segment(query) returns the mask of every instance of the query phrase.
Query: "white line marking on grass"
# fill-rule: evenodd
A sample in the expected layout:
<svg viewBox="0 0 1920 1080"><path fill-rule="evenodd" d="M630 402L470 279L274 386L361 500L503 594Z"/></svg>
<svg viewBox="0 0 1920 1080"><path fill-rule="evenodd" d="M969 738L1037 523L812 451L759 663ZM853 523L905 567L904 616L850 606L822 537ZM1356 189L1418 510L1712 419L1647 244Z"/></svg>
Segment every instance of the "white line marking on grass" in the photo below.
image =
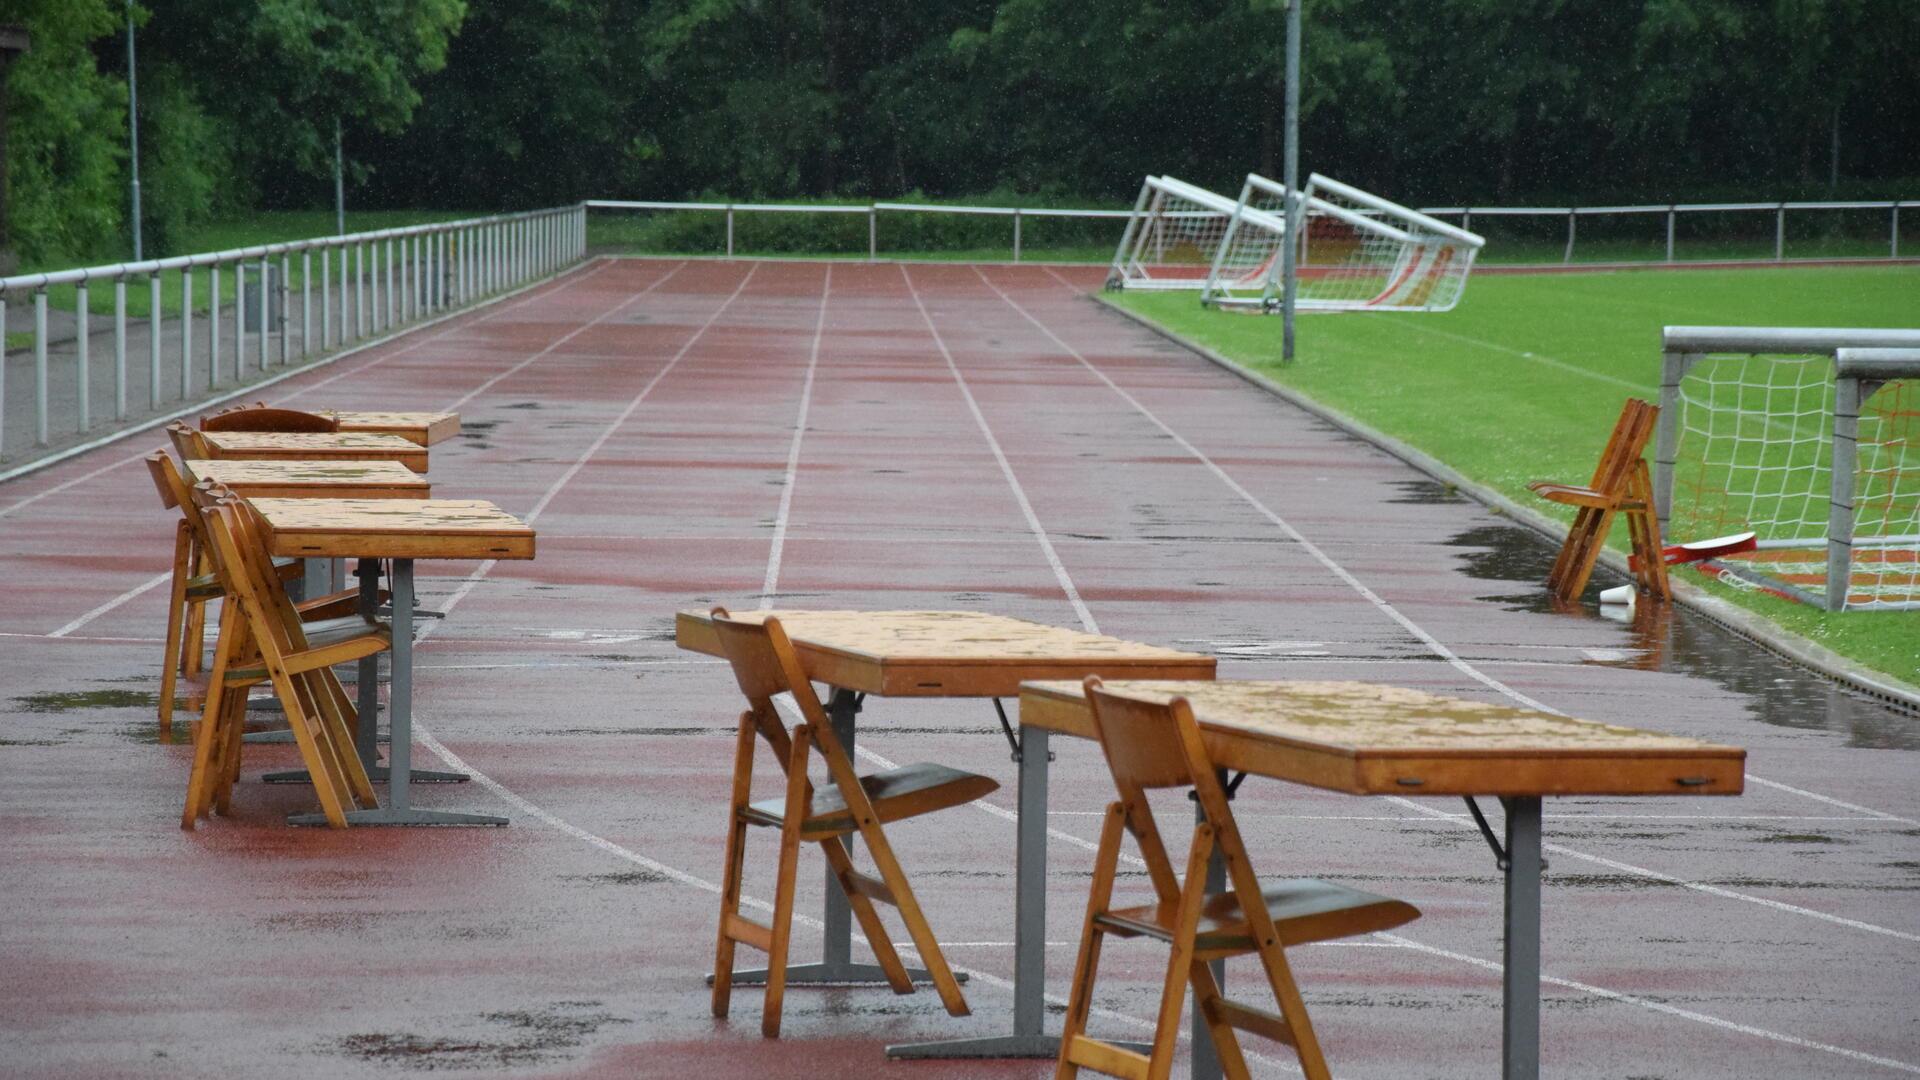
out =
<svg viewBox="0 0 1920 1080"><path fill-rule="evenodd" d="M1613 384L1639 393L1658 392L1657 383L1634 381L1596 371L1536 352L1523 350L1423 325L1413 320L1393 319L1382 313L1377 313L1385 320L1408 329L1505 354L1584 377Z"/></svg>
<svg viewBox="0 0 1920 1080"><path fill-rule="evenodd" d="M311 385L294 391L276 400L289 400L343 377L359 373L456 330L489 320L524 305L570 287L598 272L603 266L587 268L585 273L572 274L553 288L530 292L527 296L505 305L498 305L476 318L462 320L456 316L454 324L430 336L374 358L366 363L356 365L349 370L336 373ZM145 453L118 460L0 508L0 517L4 517L22 508L86 482L114 469L145 460Z"/></svg>
<svg viewBox="0 0 1920 1080"><path fill-rule="evenodd" d="M800 405L796 416L766 572L761 591L760 610L770 610L773 604L788 528L803 439L807 427L811 396L817 370L831 290L832 264L827 264L819 311L802 388Z"/></svg>
<svg viewBox="0 0 1920 1080"><path fill-rule="evenodd" d="M1099 633L1097 624L1070 577L966 381L912 281L905 264L899 266L907 287L976 422L984 436L1031 530L1083 627L1089 633Z"/></svg>
<svg viewBox="0 0 1920 1080"><path fill-rule="evenodd" d="M1726 1030L1782 1043L1804 1049L1815 1050L1910 1073L1920 1073L1920 1065L1896 1060L1736 1022L1579 981L1542 974L1542 982ZM1378 936L1404 948L1468 964L1498 973L1505 969L1500 963L1425 944L1397 934L1382 932Z"/></svg>
<svg viewBox="0 0 1920 1080"><path fill-rule="evenodd" d="M1232 477L1223 468L1072 347L975 267L976 274L1006 303L1035 326L1056 345L1183 448L1253 509L1261 514L1335 576L1461 673L1532 709L1565 715L1479 670L1375 592Z"/></svg>

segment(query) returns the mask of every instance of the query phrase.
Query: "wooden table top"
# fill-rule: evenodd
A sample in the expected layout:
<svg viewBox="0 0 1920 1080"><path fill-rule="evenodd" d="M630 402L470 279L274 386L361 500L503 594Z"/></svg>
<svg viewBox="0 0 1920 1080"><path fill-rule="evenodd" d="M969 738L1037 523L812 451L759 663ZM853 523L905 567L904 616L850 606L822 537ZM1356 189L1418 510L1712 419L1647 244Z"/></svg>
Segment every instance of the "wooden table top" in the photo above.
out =
<svg viewBox="0 0 1920 1080"><path fill-rule="evenodd" d="M1050 626L998 615L961 611L776 611L734 613L742 620L757 621L768 615L778 615L812 676L837 687L884 696L995 697L1016 695L1023 679L1078 678L1088 674L1123 677L1209 679L1217 665L1213 657ZM722 654L707 611L687 609L676 614L676 642L681 648L717 656Z"/></svg>
<svg viewBox="0 0 1920 1080"><path fill-rule="evenodd" d="M491 559L533 559L536 532L529 526L489 502L476 500L256 498L248 500L264 520L271 550L277 556L316 557Z"/></svg>
<svg viewBox="0 0 1920 1080"><path fill-rule="evenodd" d="M427 472L428 452L425 447L396 435L365 433L275 433L214 431L202 433L210 453L220 459L365 460L397 461L415 472Z"/></svg>
<svg viewBox="0 0 1920 1080"><path fill-rule="evenodd" d="M459 433L462 424L458 413L338 410L321 409L318 414L332 417L338 421L340 432L379 433L396 435L422 446L432 446Z"/></svg>
<svg viewBox="0 0 1920 1080"><path fill-rule="evenodd" d="M1107 690L1161 703L1177 695L1189 699L1214 762L1221 767L1354 794L1539 796L1548 795L1740 794L1744 786L1744 749L1525 709L1450 698L1409 689L1358 682L1236 681L1107 681ZM1082 687L1077 681L1028 682L1021 691L1020 723L1087 738L1095 737Z"/></svg>
<svg viewBox="0 0 1920 1080"><path fill-rule="evenodd" d="M183 462L193 481L214 481L247 498L428 498L432 492L430 482L396 461L253 460L202 459Z"/></svg>

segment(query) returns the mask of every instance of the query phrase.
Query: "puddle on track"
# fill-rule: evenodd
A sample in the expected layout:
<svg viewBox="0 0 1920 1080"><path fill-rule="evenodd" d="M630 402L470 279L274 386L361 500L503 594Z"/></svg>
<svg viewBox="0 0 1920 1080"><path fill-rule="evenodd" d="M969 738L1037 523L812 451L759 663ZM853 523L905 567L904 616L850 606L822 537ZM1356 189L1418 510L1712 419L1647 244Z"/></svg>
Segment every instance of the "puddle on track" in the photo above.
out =
<svg viewBox="0 0 1920 1080"><path fill-rule="evenodd" d="M1631 622L1620 624L1622 660L1596 662L1708 679L1745 698L1751 715L1763 723L1801 730L1825 730L1845 735L1853 748L1920 750L1920 719L1861 695L1749 642L1696 613L1675 605L1638 605ZM1601 566L1578 603L1561 606L1543 587L1558 549L1546 538L1522 526L1498 524L1473 527L1445 541L1460 549L1461 570L1470 577L1502 584L1504 590L1478 599L1508 605L1510 609L1596 621L1597 592L1627 580ZM1443 485L1423 481L1406 484L1410 501L1451 501L1433 496Z"/></svg>

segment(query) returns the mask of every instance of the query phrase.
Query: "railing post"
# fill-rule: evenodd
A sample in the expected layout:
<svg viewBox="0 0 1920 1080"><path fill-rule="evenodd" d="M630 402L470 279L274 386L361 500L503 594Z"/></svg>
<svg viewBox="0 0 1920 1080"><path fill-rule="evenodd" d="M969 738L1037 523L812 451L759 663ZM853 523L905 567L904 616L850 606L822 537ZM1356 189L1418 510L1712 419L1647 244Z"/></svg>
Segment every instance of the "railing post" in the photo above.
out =
<svg viewBox="0 0 1920 1080"><path fill-rule="evenodd" d="M244 321L246 265L243 260L237 260L234 265L235 302L234 331L234 372L236 381L243 381L245 377L245 334Z"/></svg>
<svg viewBox="0 0 1920 1080"><path fill-rule="evenodd" d="M1786 204L1782 202L1776 212L1776 232L1775 261L1783 261L1784 257L1785 222Z"/></svg>
<svg viewBox="0 0 1920 1080"><path fill-rule="evenodd" d="M1890 258L1899 259L1900 207L1897 201L1892 208L1891 215Z"/></svg>
<svg viewBox="0 0 1920 1080"><path fill-rule="evenodd" d="M1022 213L1019 208L1015 208L1013 214L1014 231L1013 236L1013 262L1018 263L1021 259L1022 235Z"/></svg>
<svg viewBox="0 0 1920 1080"><path fill-rule="evenodd" d="M219 380L221 273L220 266L216 263L210 269L208 336L209 340L209 385L217 385Z"/></svg>
<svg viewBox="0 0 1920 1080"><path fill-rule="evenodd" d="M353 290L354 296L352 326L353 330L353 337L356 341L366 335L366 323L365 246L364 242L358 242L353 245ZM343 273L345 259L343 254Z"/></svg>
<svg viewBox="0 0 1920 1080"><path fill-rule="evenodd" d="M1677 212L1674 205L1669 205L1666 217L1666 260L1669 264L1675 261L1676 216Z"/></svg>
<svg viewBox="0 0 1920 1080"><path fill-rule="evenodd" d="M396 287L396 256L393 238L388 237L385 242L384 287L386 291L382 310L385 320L383 328L392 328L398 321Z"/></svg>
<svg viewBox="0 0 1920 1080"><path fill-rule="evenodd" d="M726 256L730 259L734 257L735 247L735 222L734 209L732 205L728 205L725 212L726 250Z"/></svg>
<svg viewBox="0 0 1920 1080"><path fill-rule="evenodd" d="M161 275L157 270L149 274L149 386L150 408L158 409L160 402L162 318Z"/></svg>
<svg viewBox="0 0 1920 1080"><path fill-rule="evenodd" d="M7 307L7 294L0 289L0 459L4 458L4 441L6 406L5 370Z"/></svg>
<svg viewBox="0 0 1920 1080"><path fill-rule="evenodd" d="M76 285L76 358L78 425L77 430L83 433L91 426L90 404L89 307L89 287L84 279Z"/></svg>
<svg viewBox="0 0 1920 1080"><path fill-rule="evenodd" d="M1472 207L1463 208L1463 219L1462 228L1471 232L1472 214Z"/></svg>
<svg viewBox="0 0 1920 1080"><path fill-rule="evenodd" d="M311 283L312 271L311 249L302 249L302 307L301 311L302 341L301 355L303 359L311 355L312 305Z"/></svg>
<svg viewBox="0 0 1920 1080"><path fill-rule="evenodd" d="M115 420L124 420L128 414L127 395L127 297L125 276L115 279L115 353L114 358Z"/></svg>
<svg viewBox="0 0 1920 1080"><path fill-rule="evenodd" d="M181 395L183 402L192 396L191 372L193 308L192 267L190 264L181 271L182 293L180 322L181 328L180 356L181 360Z"/></svg>
<svg viewBox="0 0 1920 1080"><path fill-rule="evenodd" d="M35 381L36 445L47 445L50 437L48 408L48 364L47 293L42 289L35 292L33 297L34 313L34 359Z"/></svg>
<svg viewBox="0 0 1920 1080"><path fill-rule="evenodd" d="M279 289L280 299L280 313L276 328L280 338L280 363L283 368L291 363L290 341L291 337L290 327L291 290L290 275L291 263L290 254L283 252L281 257Z"/></svg>
<svg viewBox="0 0 1920 1080"><path fill-rule="evenodd" d="M1574 249L1577 214L1577 210L1570 208L1568 216L1568 228L1565 252L1563 258L1563 263L1570 263Z"/></svg>
<svg viewBox="0 0 1920 1080"><path fill-rule="evenodd" d="M270 265L267 255L263 253L259 260L257 293L259 300L257 307L257 360L258 370L264 372L268 366L270 345L268 338L269 316L269 295L271 282Z"/></svg>
<svg viewBox="0 0 1920 1080"><path fill-rule="evenodd" d="M869 261L877 261L877 207L870 204L868 212L869 236Z"/></svg>
<svg viewBox="0 0 1920 1080"><path fill-rule="evenodd" d="M332 323L331 284L331 248L323 247L321 251L321 311L322 351L329 351L333 346L334 327Z"/></svg>

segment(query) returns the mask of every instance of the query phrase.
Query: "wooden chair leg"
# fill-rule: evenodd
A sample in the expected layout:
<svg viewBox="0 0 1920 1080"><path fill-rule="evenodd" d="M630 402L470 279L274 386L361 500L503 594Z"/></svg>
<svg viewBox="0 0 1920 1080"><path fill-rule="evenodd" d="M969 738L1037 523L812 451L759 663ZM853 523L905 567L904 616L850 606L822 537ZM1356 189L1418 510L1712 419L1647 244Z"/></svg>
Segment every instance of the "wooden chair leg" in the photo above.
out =
<svg viewBox="0 0 1920 1080"><path fill-rule="evenodd" d="M214 752L227 705L227 697L237 694L244 698L245 688L229 688L224 685L230 659L241 635L238 628L241 620L237 612L221 620L216 644L215 659L202 712L202 717L195 735L195 756L190 771L181 825L183 829L192 830L211 798Z"/></svg>
<svg viewBox="0 0 1920 1080"><path fill-rule="evenodd" d="M158 704L158 727L161 732L171 732L174 700L186 619L184 610L186 590L190 567L191 541L187 523L183 520L177 523L163 653L162 675Z"/></svg>
<svg viewBox="0 0 1920 1080"><path fill-rule="evenodd" d="M1190 966L1190 980L1195 996L1194 1008L1206 1025L1215 1047L1225 1080L1250 1080L1250 1074L1235 1031L1220 1012L1218 1006L1223 996L1212 970L1204 960L1195 959Z"/></svg>
<svg viewBox="0 0 1920 1080"><path fill-rule="evenodd" d="M215 781L213 812L225 817L229 816L232 792L238 780L241 764L247 701L244 694L228 695L226 702L226 714L219 733L220 743L217 750L219 766Z"/></svg>
<svg viewBox="0 0 1920 1080"><path fill-rule="evenodd" d="M848 901L849 905L892 989L898 994L907 994L913 991L911 979L870 899L856 889L853 878L855 871L851 858L841 838L832 836L821 842L822 850Z"/></svg>
<svg viewBox="0 0 1920 1080"><path fill-rule="evenodd" d="M1259 957L1298 1059L1307 1080L1330 1080L1330 1074L1305 1007L1304 1001L1292 976L1290 966L1280 945L1261 946L1256 943L1256 953Z"/></svg>
<svg viewBox="0 0 1920 1080"><path fill-rule="evenodd" d="M1098 926L1097 918L1109 905L1116 873L1125 815L1123 805L1117 802L1109 805L1098 846L1088 906L1061 1036L1061 1050L1056 1069L1056 1080L1075 1080L1080 1067L1073 1055L1075 1040L1084 1036L1090 1012L1094 985L1105 934Z"/></svg>
<svg viewBox="0 0 1920 1080"><path fill-rule="evenodd" d="M303 694L296 687L291 677L276 664L269 664L269 672L276 692L324 813L330 825L335 828L347 828L345 810L351 795L346 789L344 778L339 775L332 748L321 743L316 727L306 710Z"/></svg>
<svg viewBox="0 0 1920 1080"><path fill-rule="evenodd" d="M1198 917L1203 906L1207 864L1214 847L1214 829L1203 823L1196 827L1178 911L1149 1060L1147 1080L1167 1080L1171 1070L1186 988L1191 977Z"/></svg>
<svg viewBox="0 0 1920 1080"><path fill-rule="evenodd" d="M745 843L748 825L741 815L750 798L753 759L756 737L752 714L742 715L737 736L729 816L711 1001L712 1016L723 1018L729 1013L735 948L735 940L729 930L730 919L737 916L742 885Z"/></svg>
<svg viewBox="0 0 1920 1080"><path fill-rule="evenodd" d="M787 791L776 879L775 909L771 926L762 1027L763 1037L777 1038L780 1030L784 998L785 981L795 897L800 830L810 802L810 786L806 780L808 756L811 751L811 733L808 725L798 725L793 736L788 767Z"/></svg>
<svg viewBox="0 0 1920 1080"><path fill-rule="evenodd" d="M337 676L329 669L321 669L302 676L310 683L315 701L331 741L339 748L342 770L357 805L364 807L377 806L377 797L355 744L354 724L357 720L357 709L348 698Z"/></svg>

